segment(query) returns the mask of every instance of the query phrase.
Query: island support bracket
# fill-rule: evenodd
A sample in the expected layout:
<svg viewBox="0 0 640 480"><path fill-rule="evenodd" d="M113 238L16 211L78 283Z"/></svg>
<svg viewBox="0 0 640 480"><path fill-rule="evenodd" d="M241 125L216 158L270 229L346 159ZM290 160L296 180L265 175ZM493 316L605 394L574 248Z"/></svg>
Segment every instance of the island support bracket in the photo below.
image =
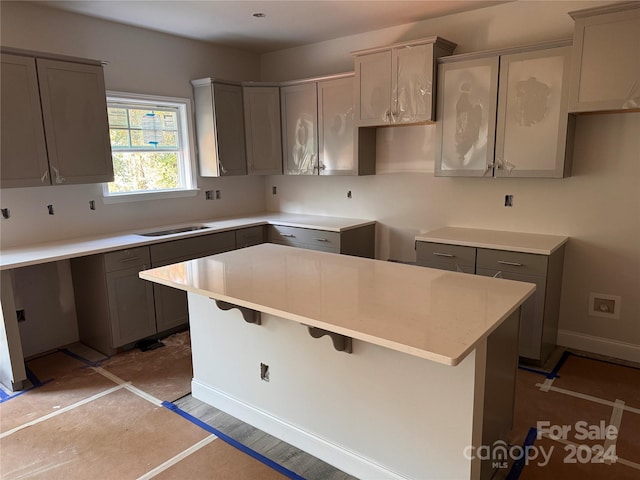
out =
<svg viewBox="0 0 640 480"><path fill-rule="evenodd" d="M219 300L214 300L218 308L225 311L235 308L240 311L245 321L252 324L261 325L261 317L260 312L246 307L243 307Z"/></svg>
<svg viewBox="0 0 640 480"><path fill-rule="evenodd" d="M342 335L337 333L328 331L320 328L308 326L307 327L310 335L314 338L319 338L325 335L329 335L332 340L334 348L338 351L341 351L347 353L352 353L352 338L347 336Z"/></svg>

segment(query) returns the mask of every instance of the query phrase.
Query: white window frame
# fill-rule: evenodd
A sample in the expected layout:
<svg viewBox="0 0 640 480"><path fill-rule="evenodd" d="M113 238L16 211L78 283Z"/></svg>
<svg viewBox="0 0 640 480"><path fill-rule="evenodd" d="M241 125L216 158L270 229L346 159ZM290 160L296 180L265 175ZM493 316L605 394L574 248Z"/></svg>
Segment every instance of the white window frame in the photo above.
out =
<svg viewBox="0 0 640 480"><path fill-rule="evenodd" d="M103 194L103 202L107 204L114 203L129 202L170 198L190 197L198 195L195 143L195 138L193 125L192 104L191 99L187 98L171 97L112 91L106 91L107 104L120 102L131 105L139 105L143 107L153 105L160 107L172 107L178 109L184 174L185 187L168 190L152 190L141 192L114 193L109 191L107 182L102 184Z"/></svg>

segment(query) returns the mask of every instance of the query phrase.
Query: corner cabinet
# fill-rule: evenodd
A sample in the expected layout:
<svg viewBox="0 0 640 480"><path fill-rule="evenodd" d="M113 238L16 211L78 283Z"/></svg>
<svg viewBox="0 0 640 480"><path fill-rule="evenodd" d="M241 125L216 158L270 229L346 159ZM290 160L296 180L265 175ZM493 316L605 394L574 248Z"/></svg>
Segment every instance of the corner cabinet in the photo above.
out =
<svg viewBox="0 0 640 480"><path fill-rule="evenodd" d="M275 175L282 174L283 169L280 104L280 90L278 86L260 85L243 85L244 121L246 145L247 169L249 175Z"/></svg>
<svg viewBox="0 0 640 480"><path fill-rule="evenodd" d="M475 54L445 58L439 68L439 78L437 143L435 176L537 177L561 178L570 175L574 119L567 114L569 84L568 79L571 49L565 42L504 51L500 54L483 55L481 59Z"/></svg>
<svg viewBox="0 0 640 480"><path fill-rule="evenodd" d="M236 83L215 80L211 78L205 78L191 81L194 90L196 127L200 176L207 177L213 177L239 175L246 175L247 171L244 130L243 99L242 87Z"/></svg>
<svg viewBox="0 0 640 480"><path fill-rule="evenodd" d="M33 53L16 53L12 50L3 50L0 86L1 90L1 174L1 187L18 187L110 182L114 179L109 134L103 68L100 62L66 57L42 58Z"/></svg>
<svg viewBox="0 0 640 480"><path fill-rule="evenodd" d="M423 39L382 47L352 52L355 64L355 122L357 126L382 126L431 122L435 120L435 107L434 103L436 72L436 58L453 54L456 44L438 37L431 37Z"/></svg>
<svg viewBox="0 0 640 480"><path fill-rule="evenodd" d="M569 111L575 113L640 111L640 3L636 2L617 3L568 13L575 21L574 37L573 42L574 48L572 68Z"/></svg>

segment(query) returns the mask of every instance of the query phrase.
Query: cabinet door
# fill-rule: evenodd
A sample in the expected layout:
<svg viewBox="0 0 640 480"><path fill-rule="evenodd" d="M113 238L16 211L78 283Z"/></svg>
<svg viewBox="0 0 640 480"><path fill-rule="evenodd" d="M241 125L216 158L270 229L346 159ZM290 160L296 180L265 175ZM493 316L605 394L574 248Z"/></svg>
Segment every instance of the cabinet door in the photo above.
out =
<svg viewBox="0 0 640 480"><path fill-rule="evenodd" d="M146 267L139 266L107 273L107 287L112 336L112 346L116 348L156 334L156 324L154 307L153 284L139 278L138 273Z"/></svg>
<svg viewBox="0 0 640 480"><path fill-rule="evenodd" d="M563 178L565 170L565 159L567 150L568 98L568 85L567 76L570 59L571 47L556 48L502 56L500 60L500 70L498 111L496 135L495 176L534 177L552 177Z"/></svg>
<svg viewBox="0 0 640 480"><path fill-rule="evenodd" d="M390 123L392 92L392 54L391 50L355 56L356 107L355 121L358 126L373 126L386 125Z"/></svg>
<svg viewBox="0 0 640 480"><path fill-rule="evenodd" d="M243 175L247 173L245 148L242 91L240 86L213 83L213 99L214 103L218 156L221 176Z"/></svg>
<svg viewBox="0 0 640 480"><path fill-rule="evenodd" d="M280 95L278 87L268 87L246 86L243 89L245 134L248 174L253 175L276 175L282 173L282 157L280 111Z"/></svg>
<svg viewBox="0 0 640 480"><path fill-rule="evenodd" d="M354 81L353 77L349 77L318 82L318 105L319 145L319 174L324 175L352 175L357 173L354 157L354 132L353 117Z"/></svg>
<svg viewBox="0 0 640 480"><path fill-rule="evenodd" d="M493 169L499 57L481 59L439 64L438 79L438 115L435 176L492 176Z"/></svg>
<svg viewBox="0 0 640 480"><path fill-rule="evenodd" d="M396 86L392 96L392 103L393 107L392 112L394 123L410 123L425 122L434 120L435 105L432 97L433 91L434 67L434 44L424 44L393 49L393 71L396 77Z"/></svg>
<svg viewBox="0 0 640 480"><path fill-rule="evenodd" d="M103 70L101 66L40 59L36 59L48 156L52 179L52 184L96 183L113 181L113 169L110 144Z"/></svg>
<svg viewBox="0 0 640 480"><path fill-rule="evenodd" d="M486 276L497 276L501 278L532 283L536 285L536 292L524 302L521 307L520 329L519 336L519 347L518 352L520 356L535 360L541 360L541 354L544 320L544 311L546 280L544 276L529 275L478 267L475 274Z"/></svg>
<svg viewBox="0 0 640 480"><path fill-rule="evenodd" d="M284 173L296 175L303 174L316 174L318 166L317 97L316 82L297 85L281 87L281 98L282 130L284 154Z"/></svg>
<svg viewBox="0 0 640 480"><path fill-rule="evenodd" d="M50 184L49 170L42 119L36 69L34 58L5 54L1 55L0 83L1 97L0 102L1 112L0 129L1 127L0 179L2 187L20 187L46 185Z"/></svg>
<svg viewBox="0 0 640 480"><path fill-rule="evenodd" d="M575 12L576 23L574 32L571 89L569 112L620 111L629 110L638 111L640 107L640 9L637 2L621 5L612 5L607 13L583 17L579 12ZM611 11L615 9L623 11Z"/></svg>

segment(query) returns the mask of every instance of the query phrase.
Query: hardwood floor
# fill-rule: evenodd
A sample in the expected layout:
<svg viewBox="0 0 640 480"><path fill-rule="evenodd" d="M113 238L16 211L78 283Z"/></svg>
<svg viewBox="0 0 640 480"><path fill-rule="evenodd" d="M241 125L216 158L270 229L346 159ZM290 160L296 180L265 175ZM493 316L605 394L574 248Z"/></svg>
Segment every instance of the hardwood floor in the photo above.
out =
<svg viewBox="0 0 640 480"><path fill-rule="evenodd" d="M286 468L293 471L308 480L358 480L349 475L301 450L231 416L194 398L190 394L172 403L202 421Z"/></svg>

